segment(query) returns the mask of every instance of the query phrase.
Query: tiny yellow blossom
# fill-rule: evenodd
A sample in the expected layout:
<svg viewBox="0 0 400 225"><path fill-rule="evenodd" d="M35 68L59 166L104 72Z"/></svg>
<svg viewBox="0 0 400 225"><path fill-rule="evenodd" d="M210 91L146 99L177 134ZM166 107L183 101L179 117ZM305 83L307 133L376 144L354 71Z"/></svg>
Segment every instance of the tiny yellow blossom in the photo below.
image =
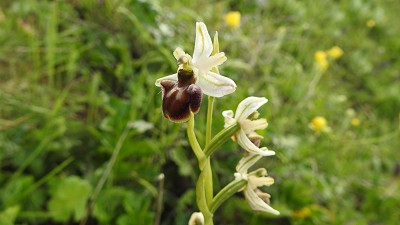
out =
<svg viewBox="0 0 400 225"><path fill-rule="evenodd" d="M336 46L332 47L332 48L328 50L327 54L333 59L336 59L342 56L344 52L343 51L340 47Z"/></svg>
<svg viewBox="0 0 400 225"><path fill-rule="evenodd" d="M361 122L360 119L356 118L352 118L351 121L351 125L355 126L359 126Z"/></svg>
<svg viewBox="0 0 400 225"><path fill-rule="evenodd" d="M374 27L376 24L376 22L372 19L370 19L366 22L366 26L370 28Z"/></svg>
<svg viewBox="0 0 400 225"><path fill-rule="evenodd" d="M234 28L238 28L240 25L241 20L241 16L240 12L236 11L230 11L232 12L228 12L225 16L225 22L229 27Z"/></svg>
<svg viewBox="0 0 400 225"><path fill-rule="evenodd" d="M327 125L327 120L323 117L319 116L312 118L310 125L309 123L309 127L313 130L317 132L326 131L329 129Z"/></svg>
<svg viewBox="0 0 400 225"><path fill-rule="evenodd" d="M314 60L318 62L318 61L322 61L327 59L327 56L325 52L323 51L318 51L316 52L315 52L314 56Z"/></svg>
<svg viewBox="0 0 400 225"><path fill-rule="evenodd" d="M316 51L314 55L314 60L317 66L318 70L323 71L324 71L328 68L329 64L328 59L327 61L327 56L326 52L322 51Z"/></svg>
<svg viewBox="0 0 400 225"><path fill-rule="evenodd" d="M306 207L303 208L297 211L292 212L292 218L302 219L310 216L311 215L311 211L310 208Z"/></svg>

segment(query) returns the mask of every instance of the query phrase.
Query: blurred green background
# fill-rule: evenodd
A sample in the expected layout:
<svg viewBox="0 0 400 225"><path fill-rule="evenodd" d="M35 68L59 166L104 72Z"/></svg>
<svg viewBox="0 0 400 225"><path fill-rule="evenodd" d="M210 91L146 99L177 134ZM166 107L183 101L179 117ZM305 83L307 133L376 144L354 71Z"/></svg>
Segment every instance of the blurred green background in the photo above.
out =
<svg viewBox="0 0 400 225"><path fill-rule="evenodd" d="M275 180L275 184L264 190L272 195L271 205L281 212L280 216L253 212L239 193L222 205L215 215L215 224L277 224L281 225L314 224L391 225L400 222L400 138L399 123L400 101L400 3L393 0L362 1L304 0L199 1L71 0L67 1L1 0L0 7L0 225L25 224L68 224L115 225L159 224L186 224L192 212L197 211L194 189L198 173L195 158L186 140L185 124L174 124L161 117L161 90L153 85L156 79L174 73L177 67L172 51L179 46L191 54L193 50L196 20L205 22L211 35L218 30L221 51L226 53L228 61L220 67L220 73L231 78L238 84L236 93L215 101L214 134L223 128L222 110L235 109L240 101L250 95L267 97L269 101L259 112L269 120L269 127L261 133L265 138L261 144L276 151L277 156L264 158L259 162ZM229 141L214 155L213 162L216 191L232 179L235 166L242 154L237 144ZM204 141L206 98L196 120L200 143ZM227 23L225 15L231 11L241 12L240 27ZM118 152L111 174L101 181L112 154ZM343 50L343 54L331 54L334 46ZM104 187L95 191L104 180ZM158 179L162 172L166 179ZM318 124L314 117L321 117Z"/></svg>

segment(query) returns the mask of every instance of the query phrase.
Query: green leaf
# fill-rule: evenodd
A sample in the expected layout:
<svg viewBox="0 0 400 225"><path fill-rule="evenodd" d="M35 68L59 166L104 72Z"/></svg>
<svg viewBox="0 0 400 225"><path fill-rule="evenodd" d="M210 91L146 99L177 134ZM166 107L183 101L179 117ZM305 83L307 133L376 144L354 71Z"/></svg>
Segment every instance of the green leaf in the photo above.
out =
<svg viewBox="0 0 400 225"><path fill-rule="evenodd" d="M88 181L83 180L75 176L65 178L57 183L55 187L51 198L48 204L48 209L55 220L61 222L65 222L69 220L72 215L73 215L75 221L80 220L83 216L85 211L86 203L91 193L92 188Z"/></svg>
<svg viewBox="0 0 400 225"><path fill-rule="evenodd" d="M20 210L20 207L18 206L13 206L5 209L4 211L0 212L0 224L5 225L13 225L15 221Z"/></svg>
<svg viewBox="0 0 400 225"><path fill-rule="evenodd" d="M175 150L171 151L171 157L174 162L178 165L179 169L179 173L183 176L189 176L193 174L194 174L193 167L186 155L184 149L180 148L176 148Z"/></svg>
<svg viewBox="0 0 400 225"><path fill-rule="evenodd" d="M117 225L126 225L147 224L151 224L154 219L154 214L151 209L151 198L145 193L138 194L140 193L128 192L123 202L123 206L126 213L117 219ZM135 218L134 220L131 218Z"/></svg>
<svg viewBox="0 0 400 225"><path fill-rule="evenodd" d="M23 194L27 188L28 189L34 182L34 178L31 176L22 176L17 178L16 178L5 185L5 187L0 189L0 199L2 199L2 203L7 206L9 206L17 204L25 203L23 200Z"/></svg>
<svg viewBox="0 0 400 225"><path fill-rule="evenodd" d="M101 224L112 224L112 222L116 217L116 215L120 215L123 207L122 204L123 200L127 197L129 191L121 187L112 187L114 188L109 188L102 191L98 197L96 202L94 206L93 215Z"/></svg>

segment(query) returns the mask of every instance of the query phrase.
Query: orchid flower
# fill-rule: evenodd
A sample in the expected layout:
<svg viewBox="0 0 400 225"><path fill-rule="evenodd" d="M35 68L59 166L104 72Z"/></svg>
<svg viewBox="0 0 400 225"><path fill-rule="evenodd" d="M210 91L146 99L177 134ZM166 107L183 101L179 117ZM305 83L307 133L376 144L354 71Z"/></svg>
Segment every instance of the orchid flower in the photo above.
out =
<svg viewBox="0 0 400 225"><path fill-rule="evenodd" d="M261 191L258 187L266 186L270 186L274 183L274 179L268 176L267 175L267 171L263 168L256 171L252 173L248 174L248 169L256 163L262 156L257 154L252 154L248 154L240 160L236 168L237 172L235 176L237 180L242 179L249 181L244 189L244 194L249 204L252 209L258 211L263 211L277 215L281 214L277 210L273 209L269 204L269 200L271 196L267 193Z"/></svg>
<svg viewBox="0 0 400 225"><path fill-rule="evenodd" d="M225 118L225 128L235 123L238 123L240 127L239 131L234 136L240 146L244 149L250 153L264 156L268 156L275 155L275 152L264 147L260 148L253 143L248 136L255 134L255 130L265 129L268 124L266 119L257 119L258 115L257 109L263 105L269 100L263 97L248 97L241 102L237 107L236 114L231 110L225 110L222 114Z"/></svg>
<svg viewBox="0 0 400 225"><path fill-rule="evenodd" d="M196 22L196 34L193 58L188 54L184 52L181 48L177 48L174 52L174 56L178 62L185 61L192 67L194 75L194 84L199 86L204 94L215 97L221 97L233 93L236 89L236 85L234 81L229 78L220 75L211 71L211 69L224 63L227 59L223 52L218 53L211 56L213 49L212 41L205 24L201 22ZM162 88L162 82L168 81L171 82L178 82L178 73L176 73L156 80L155 85ZM181 69L181 67L177 70Z"/></svg>

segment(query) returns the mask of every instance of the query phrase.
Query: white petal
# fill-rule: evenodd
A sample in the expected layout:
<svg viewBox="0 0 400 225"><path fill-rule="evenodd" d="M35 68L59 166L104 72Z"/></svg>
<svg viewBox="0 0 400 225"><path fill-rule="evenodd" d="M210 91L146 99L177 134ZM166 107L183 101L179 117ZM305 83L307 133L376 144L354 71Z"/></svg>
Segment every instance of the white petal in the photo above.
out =
<svg viewBox="0 0 400 225"><path fill-rule="evenodd" d="M178 47L174 50L173 54L176 59L177 60L178 60L182 57L186 55L186 54L183 50L182 48Z"/></svg>
<svg viewBox="0 0 400 225"><path fill-rule="evenodd" d="M196 62L198 59L210 56L213 50L213 47L210 35L209 34L206 25L202 22L197 22L196 25L196 35L194 51L193 56L193 62Z"/></svg>
<svg viewBox="0 0 400 225"><path fill-rule="evenodd" d="M225 110L227 111L223 111L222 114L224 117L224 123L225 121L224 128L225 128L235 123L237 121L232 117L234 116L234 112L231 110Z"/></svg>
<svg viewBox="0 0 400 225"><path fill-rule="evenodd" d="M189 64L192 60L192 57L188 54L184 52L181 48L177 47L173 53L174 56L178 62L178 64L183 63L185 63L189 62Z"/></svg>
<svg viewBox="0 0 400 225"><path fill-rule="evenodd" d="M221 52L209 57L204 57L200 59L202 60L197 60L194 64L199 70L201 72L206 72L210 71L213 67L216 67L224 63L227 59L227 58L223 52Z"/></svg>
<svg viewBox="0 0 400 225"><path fill-rule="evenodd" d="M225 118L233 118L234 114L233 110L226 110L222 112L222 114L224 117Z"/></svg>
<svg viewBox="0 0 400 225"><path fill-rule="evenodd" d="M259 187L265 186L269 186L273 184L274 183L274 179L272 177L264 176L260 176L260 177L252 175L254 176L248 176L249 184L247 185L250 185L255 189Z"/></svg>
<svg viewBox="0 0 400 225"><path fill-rule="evenodd" d="M280 214L279 211L278 211L274 209L265 202L256 194L251 185L247 185L247 186L244 193L247 201L252 209L258 211L262 211L278 215Z"/></svg>
<svg viewBox="0 0 400 225"><path fill-rule="evenodd" d="M248 180L248 178L247 174L243 174L236 172L238 173L234 173L235 180ZM244 188L240 190L241 192Z"/></svg>
<svg viewBox="0 0 400 225"><path fill-rule="evenodd" d="M172 81L178 81L178 78L176 73L171 75L170 75L157 79L155 83L156 86L161 87L160 83L162 83L160 82L165 80Z"/></svg>
<svg viewBox="0 0 400 225"><path fill-rule="evenodd" d="M260 140L264 138L264 137L260 135L253 131L252 131L248 133L246 133L246 130L244 130L248 138L251 140L254 138L255 139L260 139Z"/></svg>
<svg viewBox="0 0 400 225"><path fill-rule="evenodd" d="M256 163L259 159L263 157L262 155L255 154L251 154L251 153L241 159L237 165L236 167L236 171L241 174L247 174L248 169Z"/></svg>
<svg viewBox="0 0 400 225"><path fill-rule="evenodd" d="M246 119L260 107L269 101L267 99L263 97L256 97L250 96L252 97L248 97L241 102L238 106L235 117L238 121L242 121L245 119Z"/></svg>
<svg viewBox="0 0 400 225"><path fill-rule="evenodd" d="M245 131L246 134L248 134L256 130L260 130L265 129L268 125L267 120L263 118L262 119L252 120L245 119L245 120L240 123L241 128Z"/></svg>
<svg viewBox="0 0 400 225"><path fill-rule="evenodd" d="M265 148L261 148L261 149L252 143L247 136L243 130L244 129L240 129L239 133L237 136L237 141L240 146L247 151L253 154L261 155L264 156L268 156L275 155L275 152L267 149Z"/></svg>
<svg viewBox="0 0 400 225"><path fill-rule="evenodd" d="M203 93L209 96L217 97L221 97L225 95L233 93L236 89L236 85L234 81L229 78L220 75L216 73L210 72L206 73L199 73L199 75L196 84L202 89Z"/></svg>

